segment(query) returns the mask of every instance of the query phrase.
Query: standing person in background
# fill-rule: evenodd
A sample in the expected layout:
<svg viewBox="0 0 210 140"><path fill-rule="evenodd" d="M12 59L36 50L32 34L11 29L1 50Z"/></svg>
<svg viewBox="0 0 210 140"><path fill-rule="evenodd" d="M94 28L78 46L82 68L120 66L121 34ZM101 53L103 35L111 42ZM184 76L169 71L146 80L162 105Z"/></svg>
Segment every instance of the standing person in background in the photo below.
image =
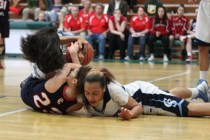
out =
<svg viewBox="0 0 210 140"><path fill-rule="evenodd" d="M158 6L157 12L155 17L151 19L152 28L150 30L149 40L150 56L148 59L148 61L153 61L154 59L154 42L158 39L159 39L163 42L164 52L163 61L166 62L170 60L168 60L169 50L169 34L171 31L171 25L170 21L167 17L166 11L165 7L161 6L159 8Z"/></svg>
<svg viewBox="0 0 210 140"><path fill-rule="evenodd" d="M137 15L132 16L130 22L130 34L128 38L127 56L123 59L127 61L130 60L133 56L133 50L134 40L137 39L138 39L139 45L139 55L140 53L139 60L142 61L143 61L145 56L145 48L146 40L148 35L147 34L149 31L150 26L149 19L145 14L144 9L143 7L140 7L139 6Z"/></svg>
<svg viewBox="0 0 210 140"><path fill-rule="evenodd" d="M126 26L127 24L126 17L122 16L120 11L119 9L115 9L113 14L114 15L110 17L109 22L109 26L110 32L108 33L109 45L109 58L112 59L113 59L115 50L116 50L118 46L120 50L120 59L123 60L125 56L126 40Z"/></svg>
<svg viewBox="0 0 210 140"><path fill-rule="evenodd" d="M177 16L173 16L172 21L172 33L169 37L170 43L170 47L172 47L174 43L174 40L178 40L180 41L180 45L182 50L181 57L182 55L181 59L184 61L186 56L185 43L185 42L186 41L182 40L183 36L185 36L187 34L188 26L189 19L185 16L184 15L185 8L183 4L182 4L178 7L177 12Z"/></svg>
<svg viewBox="0 0 210 140"><path fill-rule="evenodd" d="M209 57L210 39L210 25L209 27L210 19L210 0L201 0L199 5L199 9L198 11L196 27L195 34L195 42L199 47L199 63L200 75L199 80L197 84L197 85L203 81L208 81L208 77L209 61ZM195 0L188 0L189 3L194 3L197 1Z"/></svg>
<svg viewBox="0 0 210 140"><path fill-rule="evenodd" d="M147 0L144 5L145 10L147 14L147 16L152 17L154 17L157 11L157 9L159 6L163 6L161 2L158 0Z"/></svg>
<svg viewBox="0 0 210 140"><path fill-rule="evenodd" d="M86 40L93 46L94 46L93 43L94 40L98 40L99 48L99 55L98 59L101 60L105 59L104 58L105 52L105 46L106 42L107 34L109 30L108 25L108 16L105 14L103 14L104 6L101 4L96 4L95 9L95 14L90 17L89 20L88 31L88 35L86 36Z"/></svg>
<svg viewBox="0 0 210 140"><path fill-rule="evenodd" d="M0 69L3 69L2 62L1 64L2 59L2 55L6 54L5 53L5 38L8 38L9 36L9 28L10 30L9 21L9 11L10 1L8 0L4 0L0 2Z"/></svg>
<svg viewBox="0 0 210 140"><path fill-rule="evenodd" d="M124 17L127 17L128 7L127 2L123 0L111 0L109 3L109 5L107 14L109 15L113 15L115 9L119 9L121 13Z"/></svg>

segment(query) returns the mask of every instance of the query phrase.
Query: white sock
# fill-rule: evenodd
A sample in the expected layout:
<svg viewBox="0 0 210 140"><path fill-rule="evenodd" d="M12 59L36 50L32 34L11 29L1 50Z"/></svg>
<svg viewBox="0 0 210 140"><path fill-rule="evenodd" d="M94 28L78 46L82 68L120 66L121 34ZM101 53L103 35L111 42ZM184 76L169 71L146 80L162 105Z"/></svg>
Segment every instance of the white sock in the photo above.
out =
<svg viewBox="0 0 210 140"><path fill-rule="evenodd" d="M208 75L208 71L200 71L200 79L207 81Z"/></svg>
<svg viewBox="0 0 210 140"><path fill-rule="evenodd" d="M192 56L192 53L191 52L187 52L187 56Z"/></svg>
<svg viewBox="0 0 210 140"><path fill-rule="evenodd" d="M190 89L192 93L190 98L192 99L193 98L197 97L199 92L198 89L194 88L189 88L189 91Z"/></svg>
<svg viewBox="0 0 210 140"><path fill-rule="evenodd" d="M189 38L192 38L192 36L190 35L186 36Z"/></svg>

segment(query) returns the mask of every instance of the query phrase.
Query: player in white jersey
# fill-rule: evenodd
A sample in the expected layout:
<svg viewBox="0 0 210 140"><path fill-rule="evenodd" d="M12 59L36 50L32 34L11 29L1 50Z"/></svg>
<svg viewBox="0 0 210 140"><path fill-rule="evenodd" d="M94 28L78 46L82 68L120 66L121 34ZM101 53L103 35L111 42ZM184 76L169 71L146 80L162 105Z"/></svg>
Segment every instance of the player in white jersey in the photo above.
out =
<svg viewBox="0 0 210 140"><path fill-rule="evenodd" d="M187 98L197 96L198 93L206 95L208 89L208 85L204 80L200 85L195 88L175 88L169 91L169 92L161 90L156 86L150 83L142 81L136 81L125 85L121 85L120 83L116 81L112 73L107 69L103 68L104 69L97 70L93 69L89 71L84 79L84 91L83 98L85 107L90 114L100 116L117 116L117 115L123 119L130 119L138 116L141 114L166 115L171 116L210 116L210 103L191 103L181 98Z"/></svg>
<svg viewBox="0 0 210 140"><path fill-rule="evenodd" d="M208 76L209 62L209 57L210 39L210 0L201 0L199 5L199 9L198 11L196 27L195 36L195 41L194 41L199 47L199 59L200 75L200 79L198 82L198 84L204 80L207 81ZM189 3L194 3L197 1L195 0L188 0Z"/></svg>

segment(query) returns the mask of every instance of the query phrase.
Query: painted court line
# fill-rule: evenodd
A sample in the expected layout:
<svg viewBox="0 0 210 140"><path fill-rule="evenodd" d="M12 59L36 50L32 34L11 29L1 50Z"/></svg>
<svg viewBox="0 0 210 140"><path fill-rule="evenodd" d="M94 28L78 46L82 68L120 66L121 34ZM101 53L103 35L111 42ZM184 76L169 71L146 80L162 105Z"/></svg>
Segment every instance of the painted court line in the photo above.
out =
<svg viewBox="0 0 210 140"><path fill-rule="evenodd" d="M17 110L13 111L0 114L0 117L9 115L14 114L20 112L26 111L28 109L19 109L21 110Z"/></svg>
<svg viewBox="0 0 210 140"><path fill-rule="evenodd" d="M191 72L186 72L182 73L173 75L160 78L158 78L147 82L154 82L163 80L176 77L189 74Z"/></svg>

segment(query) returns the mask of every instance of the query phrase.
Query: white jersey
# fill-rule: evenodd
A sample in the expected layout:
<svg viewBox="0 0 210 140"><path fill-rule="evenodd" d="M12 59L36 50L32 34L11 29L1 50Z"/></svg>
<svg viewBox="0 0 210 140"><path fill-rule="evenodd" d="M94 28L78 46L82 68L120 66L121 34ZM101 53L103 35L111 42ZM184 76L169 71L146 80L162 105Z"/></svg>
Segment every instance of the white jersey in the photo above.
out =
<svg viewBox="0 0 210 140"><path fill-rule="evenodd" d="M96 108L90 107L89 111L92 115L107 116L116 116L120 107L125 106L128 102L129 96L133 97L138 103L142 105L144 110L144 114L168 115L173 116L187 116L187 112L188 112L187 108L188 102L182 99L180 99L176 97L171 94L159 89L159 88L152 84L147 82L141 81L136 81L125 85L121 85L121 84L115 81L110 83L109 83L105 92L103 101L101 101L100 105Z"/></svg>

